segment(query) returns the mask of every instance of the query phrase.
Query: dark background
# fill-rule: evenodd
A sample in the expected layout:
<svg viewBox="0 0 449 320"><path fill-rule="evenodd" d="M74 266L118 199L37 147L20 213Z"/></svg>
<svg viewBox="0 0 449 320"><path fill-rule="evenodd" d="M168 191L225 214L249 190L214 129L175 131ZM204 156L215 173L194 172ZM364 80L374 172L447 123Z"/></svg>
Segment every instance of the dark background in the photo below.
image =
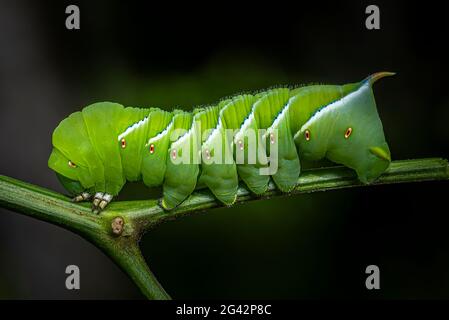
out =
<svg viewBox="0 0 449 320"><path fill-rule="evenodd" d="M381 30L365 29L365 1L331 2L313 1L288 3L279 1L253 4L220 2L198 5L191 2L158 4L153 2L109 1L38 2L0 1L0 173L63 192L53 172L47 167L52 131L64 117L90 103L105 100L120 102L125 105L192 108L197 105L212 103L227 95L282 84L355 82L376 71L396 71L398 76L380 81L374 88L379 111L394 159L429 157L447 157L449 149L448 39L447 8L442 1L427 1L419 5L412 2L375 1L381 12ZM161 226L144 237L141 247L151 268L168 292L175 298L449 298L448 182L423 183L362 188L274 199L239 205L229 209L216 209L202 215L187 217ZM120 270L93 246L79 237L54 226L2 209L0 213L0 298L141 298L140 293ZM75 264L81 268L81 291L65 290L65 266ZM381 273L381 291L365 290L365 267L370 264L379 265ZM65 6L77 3L81 12L81 30L65 29ZM127 194L142 198L149 196L129 190Z"/></svg>

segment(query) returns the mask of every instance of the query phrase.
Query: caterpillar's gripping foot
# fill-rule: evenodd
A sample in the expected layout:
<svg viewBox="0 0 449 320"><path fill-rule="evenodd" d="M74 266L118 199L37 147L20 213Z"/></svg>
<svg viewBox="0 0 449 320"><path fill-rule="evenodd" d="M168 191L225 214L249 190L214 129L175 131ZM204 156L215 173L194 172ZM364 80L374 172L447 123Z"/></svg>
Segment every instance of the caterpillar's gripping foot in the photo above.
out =
<svg viewBox="0 0 449 320"><path fill-rule="evenodd" d="M109 194L100 192L96 193L92 202L92 212L96 214L100 213L112 200L113 196Z"/></svg>
<svg viewBox="0 0 449 320"><path fill-rule="evenodd" d="M87 192L82 192L82 193L78 195L73 198L72 197L72 202L81 202L89 200L92 196L92 195Z"/></svg>

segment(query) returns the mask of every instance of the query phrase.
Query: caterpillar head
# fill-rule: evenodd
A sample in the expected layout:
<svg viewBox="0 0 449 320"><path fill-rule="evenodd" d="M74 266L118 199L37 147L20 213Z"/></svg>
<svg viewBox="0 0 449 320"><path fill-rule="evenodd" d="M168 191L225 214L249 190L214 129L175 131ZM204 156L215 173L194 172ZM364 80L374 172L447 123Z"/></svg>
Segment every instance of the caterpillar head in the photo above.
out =
<svg viewBox="0 0 449 320"><path fill-rule="evenodd" d="M70 192L74 194L78 194L86 190L81 183L81 179L85 176L88 177L88 172L87 168L80 166L75 162L71 160L63 154L57 148L53 148L48 161L48 165L52 170L56 172L58 178L62 185Z"/></svg>
<svg viewBox="0 0 449 320"><path fill-rule="evenodd" d="M388 167L391 161L390 151L385 139L381 121L378 114L371 86L374 81L383 76L392 74L382 73L373 75L355 86L351 85L355 88L340 99L319 110L304 124L295 136L295 141L298 146L299 152L302 157L309 160L315 160L326 158L336 163L342 164L355 170L361 182L370 183L380 176Z"/></svg>
<svg viewBox="0 0 449 320"><path fill-rule="evenodd" d="M84 123L80 111L72 114L67 118L62 121L54 131L52 138L53 148L48 161L49 168L56 172L59 179L66 189L73 193L79 193L90 188L94 185L93 177L91 167L93 162L88 160L92 155L89 139L85 131Z"/></svg>

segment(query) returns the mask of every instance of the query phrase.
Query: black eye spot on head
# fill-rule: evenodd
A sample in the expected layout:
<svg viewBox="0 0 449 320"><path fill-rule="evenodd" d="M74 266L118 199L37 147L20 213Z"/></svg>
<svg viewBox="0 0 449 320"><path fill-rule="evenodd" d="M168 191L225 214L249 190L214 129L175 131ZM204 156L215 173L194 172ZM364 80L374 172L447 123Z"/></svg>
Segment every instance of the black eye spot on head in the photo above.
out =
<svg viewBox="0 0 449 320"><path fill-rule="evenodd" d="M350 127L348 127L346 131L344 136L346 140L347 139L348 139L352 133L353 129Z"/></svg>
<svg viewBox="0 0 449 320"><path fill-rule="evenodd" d="M309 141L310 139L310 131L307 129L305 132L305 137L306 141Z"/></svg>
<svg viewBox="0 0 449 320"><path fill-rule="evenodd" d="M74 168L76 168L77 167L75 163L73 163L70 159L68 162L69 167Z"/></svg>

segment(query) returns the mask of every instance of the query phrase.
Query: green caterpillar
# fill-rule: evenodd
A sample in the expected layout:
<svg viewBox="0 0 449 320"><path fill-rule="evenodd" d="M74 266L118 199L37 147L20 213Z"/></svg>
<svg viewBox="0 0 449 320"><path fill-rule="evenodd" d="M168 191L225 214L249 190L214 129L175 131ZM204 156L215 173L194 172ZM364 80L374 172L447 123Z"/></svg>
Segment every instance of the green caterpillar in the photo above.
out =
<svg viewBox="0 0 449 320"><path fill-rule="evenodd" d="M173 209L185 200L196 188L208 187L218 200L227 205L232 205L236 199L239 180L243 181L254 194L262 194L267 188L270 177L281 191L288 192L294 188L300 174L300 160L317 160L325 158L355 170L361 182L370 183L388 168L391 158L377 111L372 89L372 84L380 78L393 75L389 72L378 72L360 82L342 85L314 85L295 88L279 88L267 90L256 94L243 94L221 101L218 105L196 109L192 112L177 110L169 112L156 108L135 108L109 102L101 102L90 105L64 119L53 132L53 149L48 162L49 167L56 172L61 182L67 190L76 195L73 201L85 201L93 198L93 212L99 212L118 194L126 182L142 180L147 187L163 186L162 207L167 210Z"/></svg>

